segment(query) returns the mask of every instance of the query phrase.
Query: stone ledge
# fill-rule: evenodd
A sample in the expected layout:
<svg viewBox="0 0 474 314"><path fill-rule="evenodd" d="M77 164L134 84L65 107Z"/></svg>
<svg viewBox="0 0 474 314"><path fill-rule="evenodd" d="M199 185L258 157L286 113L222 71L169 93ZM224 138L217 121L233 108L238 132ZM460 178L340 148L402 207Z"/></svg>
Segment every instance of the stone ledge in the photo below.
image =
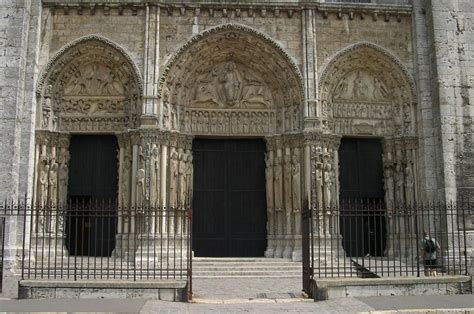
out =
<svg viewBox="0 0 474 314"><path fill-rule="evenodd" d="M38 279L36 280L21 280L18 284L22 287L26 287L37 288L41 287L46 288L98 288L121 289L125 288L128 289L161 289L165 288L172 289L178 289L185 288L187 283L185 280L165 280L141 281L111 280L86 280L76 281L64 280Z"/></svg>
<svg viewBox="0 0 474 314"><path fill-rule="evenodd" d="M426 284L435 283L439 284L448 283L465 283L470 282L471 278L470 276L439 276L435 277L408 277L386 278L338 278L316 279L315 280L318 287L329 286L335 287L340 286L361 286L384 285L394 285L401 284L405 285L412 284Z"/></svg>
<svg viewBox="0 0 474 314"><path fill-rule="evenodd" d="M439 277L421 277L379 278L359 278L317 279L312 282L312 296L315 301L349 297L388 296L413 295L434 295L465 294L472 293L471 281L471 277L467 276L441 276Z"/></svg>

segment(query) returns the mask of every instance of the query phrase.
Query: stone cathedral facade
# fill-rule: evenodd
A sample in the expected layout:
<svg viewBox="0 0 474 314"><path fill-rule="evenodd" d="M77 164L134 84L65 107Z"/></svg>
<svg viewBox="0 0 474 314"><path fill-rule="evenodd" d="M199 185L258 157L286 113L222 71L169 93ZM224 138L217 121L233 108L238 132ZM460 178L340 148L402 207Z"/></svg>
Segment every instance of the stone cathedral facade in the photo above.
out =
<svg viewBox="0 0 474 314"><path fill-rule="evenodd" d="M340 196L339 149L342 138L379 139L382 147L383 179L379 182L386 204L408 203L430 199L449 200L472 196L474 151L472 144L473 20L474 10L469 0L461 0L449 4L439 0L305 1L155 1L57 0L27 1L1 0L2 32L0 36L1 137L0 196L15 198L26 194L37 204L62 204L71 196L70 176L71 140L80 135L114 135L118 144L115 158L117 177L113 196L121 207L143 204L177 209L189 205L197 187L193 185L194 168L193 141L197 139L263 139L265 143L266 246L264 256L301 260L301 213L306 199L310 206L322 208L338 202ZM147 222L143 228L126 217L120 217L118 225L119 230L160 230L156 222ZM18 232L11 225L7 232L7 251L18 247ZM321 225L321 233L330 238L332 230Z"/></svg>

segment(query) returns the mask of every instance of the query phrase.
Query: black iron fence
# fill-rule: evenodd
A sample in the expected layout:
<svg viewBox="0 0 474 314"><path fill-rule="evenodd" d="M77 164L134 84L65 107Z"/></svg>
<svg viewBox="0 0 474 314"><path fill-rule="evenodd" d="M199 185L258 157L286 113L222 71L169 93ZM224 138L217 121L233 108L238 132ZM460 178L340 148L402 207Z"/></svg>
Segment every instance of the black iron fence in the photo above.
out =
<svg viewBox="0 0 474 314"><path fill-rule="evenodd" d="M128 280L187 280L189 289L191 289L191 208L187 206L180 208L168 208L157 206L121 207L112 202L85 200L77 200L64 205L32 206L22 202L0 204L0 216L4 218L14 218L21 222L23 236L22 279L62 279L77 280L100 279L109 280L113 279Z"/></svg>
<svg viewBox="0 0 474 314"><path fill-rule="evenodd" d="M308 226L311 234L304 245L309 251L307 265L307 277L317 278L340 277L374 277L427 276L454 274L467 274L467 267L472 262L468 260L466 232L472 225L471 221L474 216L473 208L469 202L431 203L423 203L400 206L386 206L382 200L343 200L337 206L321 209L308 209L303 216L303 224Z"/></svg>
<svg viewBox="0 0 474 314"><path fill-rule="evenodd" d="M0 292L2 292L3 282L3 270L4 262L5 244L5 236L6 218L4 217L0 217Z"/></svg>

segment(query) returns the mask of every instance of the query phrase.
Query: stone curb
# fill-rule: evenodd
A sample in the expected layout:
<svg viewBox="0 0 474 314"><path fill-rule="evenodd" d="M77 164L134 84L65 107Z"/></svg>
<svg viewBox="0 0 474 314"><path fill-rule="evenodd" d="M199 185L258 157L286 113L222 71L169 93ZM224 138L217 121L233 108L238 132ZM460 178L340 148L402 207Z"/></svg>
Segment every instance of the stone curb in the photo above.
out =
<svg viewBox="0 0 474 314"><path fill-rule="evenodd" d="M206 299L196 298L189 302L191 303L202 304L262 304L285 303L294 303L309 302L313 303L315 301L311 299L296 298L280 299L243 299L245 298L239 299Z"/></svg>
<svg viewBox="0 0 474 314"><path fill-rule="evenodd" d="M404 313L408 314L411 313L467 313L474 313L474 308L456 308L452 309L410 309L390 310L372 311L362 312L358 312L358 314L383 314Z"/></svg>

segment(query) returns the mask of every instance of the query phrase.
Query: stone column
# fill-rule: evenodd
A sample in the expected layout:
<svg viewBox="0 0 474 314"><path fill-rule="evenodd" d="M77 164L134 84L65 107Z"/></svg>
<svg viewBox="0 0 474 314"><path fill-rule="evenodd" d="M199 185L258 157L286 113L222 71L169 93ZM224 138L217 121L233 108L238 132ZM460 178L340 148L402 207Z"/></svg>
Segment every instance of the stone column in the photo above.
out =
<svg viewBox="0 0 474 314"><path fill-rule="evenodd" d="M266 170L265 168L266 190L267 219L267 247L265 253L265 257L273 257L275 250L275 218L274 195L274 168L274 160L273 141L271 138L267 138L267 152L265 156Z"/></svg>
<svg viewBox="0 0 474 314"><path fill-rule="evenodd" d="M142 111L141 122L142 126L158 126L158 109L160 102L158 92L158 81L160 76L159 69L160 64L159 59L159 39L160 17L160 9L157 5L147 4L145 8L145 27L143 65L144 85L142 101Z"/></svg>
<svg viewBox="0 0 474 314"><path fill-rule="evenodd" d="M276 145L276 153L273 171L274 191L275 217L276 224L275 233L275 237L276 241L275 248L274 257L279 258L283 256L284 247L284 243L283 239L284 235L283 220L283 179L283 163L282 156L281 141L277 138Z"/></svg>
<svg viewBox="0 0 474 314"><path fill-rule="evenodd" d="M286 144L284 148L283 167L283 187L284 195L283 193L284 205L284 230L285 234L284 238L285 246L283 253L283 258L291 258L291 254L293 250L293 236L292 215L293 208L292 201L292 174L291 153L291 149L287 146L291 143L285 140Z"/></svg>
<svg viewBox="0 0 474 314"><path fill-rule="evenodd" d="M301 226L302 204L302 185L303 187L302 178L302 157L300 152L302 148L296 147L293 149L292 160L292 194L293 210L292 214L294 223L294 230L293 234L294 242L293 250L291 255L292 261L301 261L302 257Z"/></svg>

